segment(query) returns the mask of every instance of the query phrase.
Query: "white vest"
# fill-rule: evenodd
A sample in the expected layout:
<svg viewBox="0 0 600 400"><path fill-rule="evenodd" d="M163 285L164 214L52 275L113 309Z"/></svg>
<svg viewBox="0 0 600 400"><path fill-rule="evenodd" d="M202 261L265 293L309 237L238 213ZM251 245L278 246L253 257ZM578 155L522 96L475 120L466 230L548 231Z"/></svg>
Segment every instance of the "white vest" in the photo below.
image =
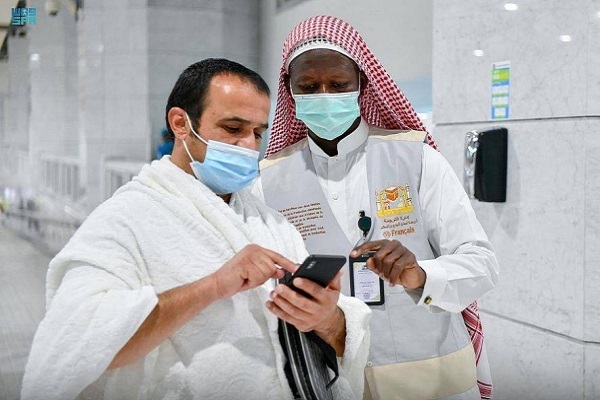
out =
<svg viewBox="0 0 600 400"><path fill-rule="evenodd" d="M399 379L398 373L410 373L414 379L427 379L425 392L417 391L414 398L432 395L439 398L466 392L474 394L462 398L478 398L473 348L462 317L460 313L432 312L418 305L402 286L389 287L385 284L385 304L372 307L370 361L374 368L394 368L390 379ZM372 219L372 240L385 239L396 239L415 254L418 261L435 258L423 224L418 196L421 180L421 164L424 136L412 131L388 131L370 127L366 148L370 210L365 210ZM261 162L261 180L266 203L284 215L300 231L310 254L336 254L348 256L354 244L349 242L336 220L321 189L306 138ZM349 270L346 264L342 282L342 293L350 295ZM369 381L369 386L383 398L389 393L372 387L378 383ZM426 376L413 372L423 366ZM414 296L420 297L420 293L415 291Z"/></svg>

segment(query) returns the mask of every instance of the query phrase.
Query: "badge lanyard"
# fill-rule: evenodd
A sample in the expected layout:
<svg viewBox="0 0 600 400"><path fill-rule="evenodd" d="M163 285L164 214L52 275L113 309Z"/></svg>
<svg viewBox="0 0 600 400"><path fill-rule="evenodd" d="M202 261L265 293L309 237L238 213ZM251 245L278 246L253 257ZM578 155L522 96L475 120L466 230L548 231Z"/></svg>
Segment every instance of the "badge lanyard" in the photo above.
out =
<svg viewBox="0 0 600 400"><path fill-rule="evenodd" d="M350 280L351 296L352 296L364 301L368 305L383 305L385 300L383 279L382 281L378 275L367 267L366 262L375 252L371 251L355 257L349 257ZM358 247L371 239L373 234L371 217L366 216L365 211L361 210L359 213L358 226L363 233L361 237L357 242L353 249Z"/></svg>

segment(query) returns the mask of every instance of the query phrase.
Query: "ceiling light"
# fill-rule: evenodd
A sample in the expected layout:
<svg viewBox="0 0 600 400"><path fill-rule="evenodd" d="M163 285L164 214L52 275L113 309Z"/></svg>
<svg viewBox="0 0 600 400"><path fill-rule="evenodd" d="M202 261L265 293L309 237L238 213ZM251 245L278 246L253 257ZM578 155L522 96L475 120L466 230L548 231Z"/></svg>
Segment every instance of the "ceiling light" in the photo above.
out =
<svg viewBox="0 0 600 400"><path fill-rule="evenodd" d="M30 55L30 61L35 62L39 61L40 57L38 53L33 53L31 54Z"/></svg>
<svg viewBox="0 0 600 400"><path fill-rule="evenodd" d="M504 8L508 11L514 11L518 10L518 5L514 3L505 3Z"/></svg>
<svg viewBox="0 0 600 400"><path fill-rule="evenodd" d="M477 57L482 57L484 55L484 51L480 49L477 49L473 51L473 55Z"/></svg>
<svg viewBox="0 0 600 400"><path fill-rule="evenodd" d="M559 40L563 42L568 42L572 41L572 37L569 35L561 35L560 37L559 35Z"/></svg>

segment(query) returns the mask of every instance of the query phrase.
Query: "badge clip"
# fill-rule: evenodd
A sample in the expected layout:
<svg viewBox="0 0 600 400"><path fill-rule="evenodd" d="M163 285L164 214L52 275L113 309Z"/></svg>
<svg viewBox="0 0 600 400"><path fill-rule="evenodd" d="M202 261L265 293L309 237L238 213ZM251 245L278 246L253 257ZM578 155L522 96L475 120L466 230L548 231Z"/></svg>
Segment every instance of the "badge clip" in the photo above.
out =
<svg viewBox="0 0 600 400"><path fill-rule="evenodd" d="M385 300L384 293L384 282L378 275L367 267L366 262L375 252L371 251L359 255L357 258L349 257L350 282L351 292L351 296L355 297L363 301L368 305L383 305ZM359 212L358 228L364 233L353 248L353 250L370 240L373 234L371 217L366 216L364 209Z"/></svg>

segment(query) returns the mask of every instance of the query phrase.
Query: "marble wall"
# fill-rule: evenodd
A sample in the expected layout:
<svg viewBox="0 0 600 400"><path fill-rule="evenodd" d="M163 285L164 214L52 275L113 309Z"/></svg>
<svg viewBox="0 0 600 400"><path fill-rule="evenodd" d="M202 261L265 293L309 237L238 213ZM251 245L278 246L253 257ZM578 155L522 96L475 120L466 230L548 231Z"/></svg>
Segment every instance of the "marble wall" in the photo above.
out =
<svg viewBox="0 0 600 400"><path fill-rule="evenodd" d="M600 97L598 93L600 70L600 1L590 0L517 2L518 11L506 11L503 3L475 0L468 2L436 0L434 4L433 89L434 135L443 153L462 178L463 144L466 131L504 125L509 130L507 203L472 202L477 214L497 251L501 272L497 288L481 300L496 391L495 399L563 399L600 398L600 351L600 309L596 300L600 287L600 251L596 244L600 239ZM510 60L510 120L490 121L491 100L491 63ZM560 41L560 35L571 35L571 42ZM483 50L483 56L475 57L475 49Z"/></svg>

